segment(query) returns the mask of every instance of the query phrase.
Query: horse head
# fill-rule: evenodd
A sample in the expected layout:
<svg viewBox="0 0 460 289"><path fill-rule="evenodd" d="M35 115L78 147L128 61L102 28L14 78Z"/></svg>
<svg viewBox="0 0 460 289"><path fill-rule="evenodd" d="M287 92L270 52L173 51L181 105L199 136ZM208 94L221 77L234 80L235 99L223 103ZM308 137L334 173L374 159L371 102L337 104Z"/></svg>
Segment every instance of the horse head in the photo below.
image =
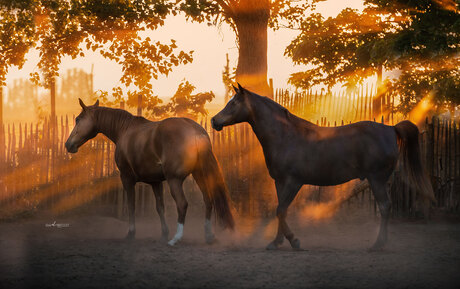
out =
<svg viewBox="0 0 460 289"><path fill-rule="evenodd" d="M67 151L71 153L76 153L78 150L78 148L89 140L95 137L98 133L94 116L94 111L95 110L91 109L99 106L99 100L97 100L95 104L89 107L85 105L81 99L78 100L82 108L81 113L76 117L75 122L75 126L72 131L65 144Z"/></svg>
<svg viewBox="0 0 460 289"><path fill-rule="evenodd" d="M238 88L234 86L235 94L229 101L223 109L211 119L211 125L215 130L220 131L225 126L248 121L250 117L251 113L251 109L248 98L250 94L250 92L244 88L238 83Z"/></svg>

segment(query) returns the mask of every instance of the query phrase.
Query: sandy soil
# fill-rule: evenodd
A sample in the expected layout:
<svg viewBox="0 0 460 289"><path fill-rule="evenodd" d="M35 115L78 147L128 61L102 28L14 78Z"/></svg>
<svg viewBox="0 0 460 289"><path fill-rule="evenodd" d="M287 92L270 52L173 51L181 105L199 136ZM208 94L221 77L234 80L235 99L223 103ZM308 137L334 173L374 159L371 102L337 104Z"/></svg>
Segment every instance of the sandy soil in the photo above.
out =
<svg viewBox="0 0 460 289"><path fill-rule="evenodd" d="M134 241L123 240L128 223L114 218L91 216L58 218L56 223L69 223L69 228L44 227L54 219L48 218L0 224L0 288L330 288L460 288L460 223L435 221L428 224L394 221L390 225L390 242L384 251L371 253L367 251L376 237L378 218L366 216L339 215L332 220L317 223L300 221L295 215L290 217L291 226L301 241L304 251L292 251L286 241L279 251L265 251L265 246L274 234L274 221L267 220L239 220L237 232L233 233L217 231L219 243L211 245L204 244L203 219L196 217L189 217L186 222L184 240L173 248L159 242L160 231L157 217L153 215L138 221L138 233ZM172 237L175 228L174 215L167 215Z"/></svg>

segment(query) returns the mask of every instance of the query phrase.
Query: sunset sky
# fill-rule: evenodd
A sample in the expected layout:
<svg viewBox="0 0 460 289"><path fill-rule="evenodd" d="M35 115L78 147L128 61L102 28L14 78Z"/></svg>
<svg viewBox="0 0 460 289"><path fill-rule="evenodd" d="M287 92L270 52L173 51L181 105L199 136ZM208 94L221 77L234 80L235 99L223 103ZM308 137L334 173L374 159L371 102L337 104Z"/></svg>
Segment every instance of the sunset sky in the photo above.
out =
<svg viewBox="0 0 460 289"><path fill-rule="evenodd" d="M172 96L181 80L186 79L197 87L196 93L212 90L216 95L215 104L223 103L224 87L222 81L222 71L225 65L226 56L228 52L232 68L236 67L238 52L236 44L235 34L227 24L223 24L218 27L195 23L187 22L183 16L171 16L166 21L165 25L154 31L146 32L153 39L168 43L170 39L175 39L179 48L185 51L194 50L193 63L176 67L169 76L162 76L157 80L152 81L155 93L162 98L166 99ZM298 31L287 29L281 29L277 31L269 30L268 39L268 77L273 78L275 88L287 88L287 79L291 73L301 70L301 67L295 67L290 60L284 56L284 49L298 33ZM94 66L94 90L109 90L113 87L120 84L121 69L117 64L105 59L97 53L86 52L86 57L73 60L69 57L63 59L61 66L61 73L71 68L80 68L90 73L92 63ZM322 13L325 17L334 16L346 7L362 9L362 0L351 0L347 1L338 0L334 1L328 1L318 4L318 12ZM37 72L38 52L33 50L27 56L28 60L22 69L11 68L7 78L8 84L18 78L28 78L30 72Z"/></svg>

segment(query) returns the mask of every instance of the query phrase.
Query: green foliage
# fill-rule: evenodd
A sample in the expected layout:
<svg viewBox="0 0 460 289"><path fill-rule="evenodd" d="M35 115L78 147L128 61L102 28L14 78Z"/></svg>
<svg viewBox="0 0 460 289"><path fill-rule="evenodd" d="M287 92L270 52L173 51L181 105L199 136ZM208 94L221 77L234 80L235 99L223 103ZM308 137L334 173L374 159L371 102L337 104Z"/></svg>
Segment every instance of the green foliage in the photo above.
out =
<svg viewBox="0 0 460 289"><path fill-rule="evenodd" d="M286 48L286 53L296 63L314 64L314 68L304 72L293 74L290 81L297 86L305 88L322 83L326 84L330 87L339 82L357 83L359 80L374 74L378 66L382 61L371 61L371 54L380 57L379 51L386 51L379 46L380 32L387 27L385 23L381 23L378 15L372 14L360 13L347 7L335 18L324 19L320 14L315 13L310 15L301 25L301 34Z"/></svg>
<svg viewBox="0 0 460 289"><path fill-rule="evenodd" d="M205 117L208 113L205 107L206 103L211 101L216 97L212 91L193 94L196 88L192 84L185 80L183 80L179 85L177 90L173 96L167 104L163 104L162 100L156 96L150 95L144 95L139 91L128 91L127 93L128 97L127 106L135 109L138 105L138 96L142 95L142 101L141 105L144 110L144 114L147 118L156 119L161 119L174 116L187 117L196 120L200 115ZM101 91L93 97L93 101L99 99L101 105L113 107L119 107L119 103L123 101L123 90L119 87L117 87L112 90L111 97L109 97L109 93L105 91Z"/></svg>
<svg viewBox="0 0 460 289"><path fill-rule="evenodd" d="M166 110L168 114L172 116L176 116L187 117L192 119L196 119L198 115L206 116L208 112L205 108L206 102L210 102L215 96L213 91L194 94L192 94L196 87L189 83L189 82L185 80L181 82L176 92L167 106L166 104Z"/></svg>
<svg viewBox="0 0 460 289"><path fill-rule="evenodd" d="M0 48L0 86L5 86L6 75L10 66L22 67L25 61L24 56L33 45L36 38L34 28L33 30L34 20L33 13L27 9L29 3L26 1L6 1L0 0ZM23 7L26 9L21 9Z"/></svg>
<svg viewBox="0 0 460 289"><path fill-rule="evenodd" d="M374 74L382 67L386 70L400 71L400 73L387 81L389 90L397 90L401 98L400 110L407 112L422 98L430 94L438 105L450 106L460 104L459 87L460 18L458 12L459 0L451 1L424 0L413 1L366 0L363 13L350 9L344 9L337 17L325 19L320 14L311 14L301 23L301 34L286 48L286 54L296 63L313 65L313 69L293 74L289 82L304 89L322 82L331 87L337 83L343 83L352 87Z"/></svg>
<svg viewBox="0 0 460 289"><path fill-rule="evenodd" d="M311 1L267 0L219 0L215 1L209 0L177 0L177 5L178 12L183 12L188 19L199 22L204 22L215 25L222 21L228 23L236 32L236 22L240 18L251 15L253 18L265 14L269 19L269 26L277 30L284 20L288 26L293 26L300 19L307 9L314 7L315 0Z"/></svg>
<svg viewBox="0 0 460 289"><path fill-rule="evenodd" d="M0 36L4 38L12 38L11 42L0 43L0 49L2 56L11 49L15 54L6 55L7 63L0 67L0 81L5 78L7 66L12 64L19 65L24 62L24 53L34 44L40 52L40 59L38 63L39 72L31 73L31 78L38 83L42 83L45 87L49 86L51 79L58 75L58 69L63 56L78 57L83 57L88 50L97 51L103 56L121 65L123 74L120 80L125 87L135 87L135 91L130 94L141 93L145 95L153 95L153 90L149 80L155 79L160 75L167 75L176 66L187 63L192 61L192 52L178 51L174 40L166 44L147 38L141 37L140 32L150 29L155 29L163 24L167 15L171 13L174 5L171 1L159 0L130 1L126 0L113 1L109 0L76 0L66 1L56 0L14 1L1 0L0 4L1 12L8 17L3 17L1 21L5 22L2 27L12 27L9 34L2 29Z"/></svg>
<svg viewBox="0 0 460 289"><path fill-rule="evenodd" d="M396 79L389 80L389 84L386 91L399 93L400 101L399 110L404 113L408 113L422 97L428 97L431 102L435 105L438 112L449 110L453 111L455 106L460 105L460 58L455 59L451 59L449 64L435 65L431 65L426 69L420 69L416 67L409 68L401 72L400 76ZM455 64L455 67L449 68L450 64Z"/></svg>

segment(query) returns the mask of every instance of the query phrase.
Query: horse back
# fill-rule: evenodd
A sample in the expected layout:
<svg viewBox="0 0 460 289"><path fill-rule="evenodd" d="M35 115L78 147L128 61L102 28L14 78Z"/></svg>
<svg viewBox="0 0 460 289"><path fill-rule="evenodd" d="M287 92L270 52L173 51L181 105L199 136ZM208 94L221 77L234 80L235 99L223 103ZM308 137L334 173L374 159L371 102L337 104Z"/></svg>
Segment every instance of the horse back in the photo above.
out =
<svg viewBox="0 0 460 289"><path fill-rule="evenodd" d="M209 137L204 129L194 121L186 118L169 118L156 122L150 122L138 125L127 131L117 146L116 158L118 157L121 167L128 167L128 171L132 171L139 181L151 181L164 180L168 174L172 175L183 176L190 174L197 162L197 151L200 149L210 149L210 144Z"/></svg>
<svg viewBox="0 0 460 289"><path fill-rule="evenodd" d="M369 172L379 171L383 167L393 168L398 156L398 149L394 127L372 122L363 122L337 127L318 127L298 130L290 137L285 138L285 152L281 156L281 169L295 176L304 183L319 185L336 185L357 178L366 178Z"/></svg>
<svg viewBox="0 0 460 289"><path fill-rule="evenodd" d="M212 151L209 137L205 130L193 120L186 118L169 118L160 122L155 135L156 152L160 158L163 165L163 169L167 175L177 176L188 175L194 170L198 162L199 155L203 151Z"/></svg>

